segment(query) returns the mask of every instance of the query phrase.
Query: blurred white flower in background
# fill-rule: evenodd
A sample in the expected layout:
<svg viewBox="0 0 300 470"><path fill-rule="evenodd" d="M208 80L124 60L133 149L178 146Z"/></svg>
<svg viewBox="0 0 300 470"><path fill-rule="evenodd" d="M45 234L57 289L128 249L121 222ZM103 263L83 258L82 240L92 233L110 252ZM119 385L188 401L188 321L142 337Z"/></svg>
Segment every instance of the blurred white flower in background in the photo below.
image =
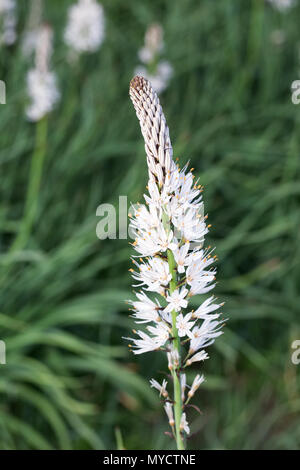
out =
<svg viewBox="0 0 300 470"><path fill-rule="evenodd" d="M35 51L42 19L42 9L43 5L42 0L31 0L30 4L29 13L28 19L25 32L23 36L22 45L22 52L25 57L30 57Z"/></svg>
<svg viewBox="0 0 300 470"><path fill-rule="evenodd" d="M163 35L163 31L161 26L156 23L152 23L148 28L145 34L145 45L139 50L138 55L141 61L146 64L150 63L154 60L156 60L158 54L162 52L164 48Z"/></svg>
<svg viewBox="0 0 300 470"><path fill-rule="evenodd" d="M11 45L15 42L17 37L16 32L16 4L15 0L0 0L0 19L1 25L0 44L3 43L7 45Z"/></svg>
<svg viewBox="0 0 300 470"><path fill-rule="evenodd" d="M33 121L37 121L44 117L47 113L51 111L58 100L60 95L57 89L56 78L55 74L52 72L42 73L37 69L31 69L28 73L27 79L28 93L32 101L31 105L27 109L27 117Z"/></svg>
<svg viewBox="0 0 300 470"><path fill-rule="evenodd" d="M167 60L160 60L160 57L164 49L163 32L161 25L153 22L148 28L145 34L145 44L138 52L138 56L140 60L144 65L140 65L135 68L134 74L137 75L142 76L150 81L153 87L158 94L162 92L166 89L173 74L173 68Z"/></svg>
<svg viewBox="0 0 300 470"><path fill-rule="evenodd" d="M29 120L33 121L37 121L41 119L52 110L60 98L60 94L57 85L56 77L55 73L49 70L50 60L52 53L52 41L53 33L51 27L48 25L44 25L39 29L37 44L36 43L35 67L29 70L27 77L27 84L28 94L31 101L30 105L26 108L26 114Z"/></svg>
<svg viewBox="0 0 300 470"><path fill-rule="evenodd" d="M296 1L297 0L268 0L268 2L272 4L274 7L280 11L284 11L289 9L290 8L295 5Z"/></svg>
<svg viewBox="0 0 300 470"><path fill-rule="evenodd" d="M105 36L105 21L103 7L95 0L79 0L78 3L70 7L68 14L68 21L64 35L65 42L71 49L77 53L86 52L94 52L99 48L103 41Z"/></svg>

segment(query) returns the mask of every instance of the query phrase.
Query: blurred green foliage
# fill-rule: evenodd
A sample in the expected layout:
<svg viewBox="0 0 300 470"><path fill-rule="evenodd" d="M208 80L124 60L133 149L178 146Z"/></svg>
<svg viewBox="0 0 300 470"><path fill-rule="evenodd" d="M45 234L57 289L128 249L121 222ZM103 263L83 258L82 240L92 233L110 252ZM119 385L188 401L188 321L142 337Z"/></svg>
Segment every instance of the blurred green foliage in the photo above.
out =
<svg viewBox="0 0 300 470"><path fill-rule="evenodd" d="M174 448L174 443L163 433L169 429L160 402L147 381L152 377L160 379L166 366L164 356L155 353L133 358L121 337L128 335L133 325L124 301L132 296L129 273L131 249L126 240L98 240L96 236L96 207L105 201L117 205L119 195L128 195L128 201L141 201L147 178L145 154L137 120L128 96L128 85L138 61L137 51L143 43L145 30L152 21L161 21L165 34L166 56L176 71L169 87L161 97L174 145L174 153L183 165L189 158L205 189L204 200L212 227L208 243L216 246L219 259L218 296L227 302L223 310L229 319L224 334L209 350L210 359L201 367L207 379L196 400L203 414L189 411L193 431L199 432L188 442L191 449L241 449L299 448L299 368L291 363L291 342L300 338L299 318L300 252L300 108L291 103L290 85L299 75L299 26L300 4L283 15L262 0L237 2L202 0L102 0L106 16L106 38L99 52L81 57L76 67L68 64L62 38L69 1L46 0L44 17L55 29L55 46L52 64L58 75L62 99L58 108L48 117L48 132L41 186L36 196L37 212L33 226L23 246L11 249L21 227L37 125L27 122L24 112L26 101L26 73L31 64L21 54L22 35L13 47L1 46L0 77L7 85L7 104L0 107L1 228L0 277L0 338L7 343L7 365L0 365L0 449L113 449L122 438L127 449ZM18 1L20 35L26 21L28 1ZM283 43L273 42L278 30L282 31Z"/></svg>

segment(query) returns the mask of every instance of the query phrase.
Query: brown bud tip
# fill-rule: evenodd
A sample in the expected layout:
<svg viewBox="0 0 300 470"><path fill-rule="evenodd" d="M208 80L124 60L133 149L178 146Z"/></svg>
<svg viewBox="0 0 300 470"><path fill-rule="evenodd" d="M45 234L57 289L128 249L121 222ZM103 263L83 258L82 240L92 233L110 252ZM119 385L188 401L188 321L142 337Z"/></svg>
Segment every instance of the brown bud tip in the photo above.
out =
<svg viewBox="0 0 300 470"><path fill-rule="evenodd" d="M148 82L144 77L140 76L136 76L131 80L130 84L130 88L132 88L138 91L142 89L146 86Z"/></svg>

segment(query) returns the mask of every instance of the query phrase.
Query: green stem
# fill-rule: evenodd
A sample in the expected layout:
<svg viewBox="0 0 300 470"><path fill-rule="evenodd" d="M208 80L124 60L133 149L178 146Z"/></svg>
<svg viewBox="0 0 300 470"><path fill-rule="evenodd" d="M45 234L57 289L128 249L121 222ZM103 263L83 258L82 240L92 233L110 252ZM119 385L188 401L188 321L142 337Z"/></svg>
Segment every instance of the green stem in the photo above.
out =
<svg viewBox="0 0 300 470"><path fill-rule="evenodd" d="M174 369L172 372L174 388L174 408L175 428L175 432L177 447L178 450L184 450L185 446L183 440L180 430L180 425L182 413L181 387L180 378L180 372ZM167 251L169 267L172 278L169 289L171 295L177 287L176 270L176 264L172 250ZM172 312L172 332L174 348L178 351L178 355L180 359L180 342L176 325L176 320L177 314L174 309Z"/></svg>
<svg viewBox="0 0 300 470"><path fill-rule="evenodd" d="M121 431L119 427L116 427L115 429L115 433L117 448L117 450L126 450L124 446L123 438L122 435Z"/></svg>
<svg viewBox="0 0 300 470"><path fill-rule="evenodd" d="M11 252L13 252L21 249L27 244L36 215L38 206L38 197L40 186L44 160L46 151L47 133L47 118L43 118L36 124L36 135L35 148L32 156L30 169L29 180L26 197L24 213L19 232L14 242L11 247Z"/></svg>

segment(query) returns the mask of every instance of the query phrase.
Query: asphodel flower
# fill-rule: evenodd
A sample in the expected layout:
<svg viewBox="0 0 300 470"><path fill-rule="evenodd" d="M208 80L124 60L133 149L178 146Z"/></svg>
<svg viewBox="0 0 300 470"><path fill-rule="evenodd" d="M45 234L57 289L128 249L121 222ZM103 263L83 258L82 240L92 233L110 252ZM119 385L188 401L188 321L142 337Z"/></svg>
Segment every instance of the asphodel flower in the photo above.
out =
<svg viewBox="0 0 300 470"><path fill-rule="evenodd" d="M173 153L168 126L157 95L147 79L137 76L130 82L130 96L134 105L144 139L149 175L148 192L145 196L145 204L134 209L131 225L136 234L136 239L133 244L138 254L133 260L137 271L131 270L140 291L136 293L137 300L130 302L136 322L145 326L137 331L135 338L130 338L130 348L136 354L153 351L163 351L167 355L168 367L173 379L173 395L168 391L166 381L161 385L153 379L149 383L159 391L179 450L183 449L186 436L190 431L185 412L185 406L204 380L203 374L197 374L190 388L186 382L185 368L192 364L209 359L204 348L212 344L216 338L222 334L220 314L216 312L222 304L218 304L214 297L205 298L195 311L189 307L192 295L205 294L214 288L216 269L211 266L215 260L211 249L203 249L204 239L209 227L206 223L200 185L194 181L192 170L188 171L186 166L181 170L173 159ZM185 389L190 390L185 399Z"/></svg>

